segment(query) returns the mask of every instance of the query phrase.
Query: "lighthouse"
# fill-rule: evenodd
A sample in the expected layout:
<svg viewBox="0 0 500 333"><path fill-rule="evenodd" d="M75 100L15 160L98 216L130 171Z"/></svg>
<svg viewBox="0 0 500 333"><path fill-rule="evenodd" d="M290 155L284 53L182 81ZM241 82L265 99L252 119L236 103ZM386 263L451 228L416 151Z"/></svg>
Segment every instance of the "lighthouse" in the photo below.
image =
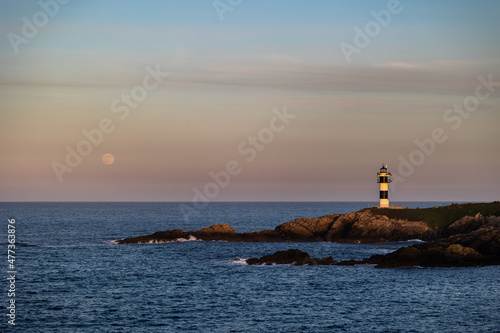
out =
<svg viewBox="0 0 500 333"><path fill-rule="evenodd" d="M377 174L378 178L377 182L380 184L380 201L379 208L389 208L388 187L388 185L391 181L390 177L393 175L387 171L387 165L383 164L380 170Z"/></svg>

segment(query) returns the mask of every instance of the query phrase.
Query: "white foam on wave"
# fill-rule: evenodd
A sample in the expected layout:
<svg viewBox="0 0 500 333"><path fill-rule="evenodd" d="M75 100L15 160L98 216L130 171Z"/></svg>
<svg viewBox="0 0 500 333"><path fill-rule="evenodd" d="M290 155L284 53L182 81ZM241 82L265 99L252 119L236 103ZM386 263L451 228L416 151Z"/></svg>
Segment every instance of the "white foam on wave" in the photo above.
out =
<svg viewBox="0 0 500 333"><path fill-rule="evenodd" d="M391 253L395 251L395 249L380 249L377 251L372 253L377 254L386 254ZM348 260L350 259L346 259L344 260Z"/></svg>
<svg viewBox="0 0 500 333"><path fill-rule="evenodd" d="M419 243L426 243L426 241L419 239L409 239L411 240L404 241L402 242L406 242Z"/></svg>
<svg viewBox="0 0 500 333"><path fill-rule="evenodd" d="M236 259L228 261L223 261L222 263L236 264L239 265L248 265L247 260L248 259L240 258L236 258ZM270 264L263 263L259 264L256 264L252 266L267 267L276 267L289 266L293 266L293 264L278 264L274 263Z"/></svg>
<svg viewBox="0 0 500 333"><path fill-rule="evenodd" d="M193 241L197 241L199 240L195 237L191 235L190 234L188 239L183 238L179 238L174 241L175 242L182 242Z"/></svg>
<svg viewBox="0 0 500 333"><path fill-rule="evenodd" d="M183 242L194 241L199 241L197 238L191 235L190 234L188 239L182 238L178 238L174 240L166 241L159 240L153 239L149 241L145 242L141 242L140 244L154 244L173 243Z"/></svg>
<svg viewBox="0 0 500 333"><path fill-rule="evenodd" d="M234 264L248 265L246 261L246 259L241 258L237 258L231 261L228 262Z"/></svg>
<svg viewBox="0 0 500 333"><path fill-rule="evenodd" d="M139 244L158 244L169 243L176 242L175 240L173 241L163 241L159 240L161 241L154 239L144 242L139 242Z"/></svg>
<svg viewBox="0 0 500 333"><path fill-rule="evenodd" d="M169 243L172 241L159 241L155 239L152 239L152 240L145 242L141 242L141 244L156 244Z"/></svg>
<svg viewBox="0 0 500 333"><path fill-rule="evenodd" d="M110 240L112 241L107 241L106 244L111 245L116 245L118 244L118 240Z"/></svg>

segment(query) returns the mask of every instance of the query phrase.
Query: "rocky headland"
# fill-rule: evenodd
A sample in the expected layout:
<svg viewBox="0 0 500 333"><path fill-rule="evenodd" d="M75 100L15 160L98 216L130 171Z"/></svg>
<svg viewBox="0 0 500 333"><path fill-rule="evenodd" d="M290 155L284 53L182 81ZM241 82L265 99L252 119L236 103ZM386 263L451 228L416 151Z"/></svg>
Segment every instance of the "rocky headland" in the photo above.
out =
<svg viewBox="0 0 500 333"><path fill-rule="evenodd" d="M301 218L279 225L273 230L238 233L226 223L218 224L196 231L184 231L180 229L162 231L149 235L117 240L118 244L151 243L158 243L194 239L210 241L253 242L314 242L319 241L353 243L368 243L422 239L425 243L402 248L386 255L376 255L363 260L353 260L337 262L330 257L324 258L310 258L308 254L298 250L280 251L274 254L246 260L248 264L344 265L370 264L380 268L418 266L427 267L480 266L500 264L500 201L490 203L455 204L447 206L419 209L373 209L369 208L345 214L328 215L317 218Z"/></svg>
<svg viewBox="0 0 500 333"><path fill-rule="evenodd" d="M443 230L450 237L440 238L435 241L401 248L391 253L384 255L375 255L369 258L362 260L335 261L332 257L320 258L312 258L305 252L295 249L284 251L279 251L271 255L267 255L260 258L252 258L245 261L250 265L267 265L280 264L303 265L342 265L346 266L359 265L374 265L379 268L414 267L466 267L496 265L500 265L500 217L491 216L486 217L479 214L474 217L463 217Z"/></svg>
<svg viewBox="0 0 500 333"><path fill-rule="evenodd" d="M443 237L431 242L401 248L393 252L386 255L376 255L361 261L352 261L338 263L347 265L366 264L372 264L379 268L406 267L420 266L423 267L465 267L495 265L500 265L500 217L492 216L486 217L478 214L474 217L467 216L458 220L443 230Z"/></svg>
<svg viewBox="0 0 500 333"><path fill-rule="evenodd" d="M238 233L226 223L218 224L196 231L184 231L180 229L161 231L150 235L128 238L116 241L120 244L143 243L157 243L194 238L207 241L211 240L241 242L308 242L323 241L353 243L369 243L391 241L401 241L418 238L426 240L434 239L438 231L421 221L410 221L398 218L390 218L385 215L374 214L371 209L366 209L355 212L344 214L327 215L319 218L301 218L279 225L273 230L267 230L252 232Z"/></svg>

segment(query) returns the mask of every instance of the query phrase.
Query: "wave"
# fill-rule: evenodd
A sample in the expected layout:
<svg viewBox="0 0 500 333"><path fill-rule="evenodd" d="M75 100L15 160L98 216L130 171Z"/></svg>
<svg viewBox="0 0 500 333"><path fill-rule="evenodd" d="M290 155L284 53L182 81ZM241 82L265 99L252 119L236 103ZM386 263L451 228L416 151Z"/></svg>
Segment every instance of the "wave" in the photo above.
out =
<svg viewBox="0 0 500 333"><path fill-rule="evenodd" d="M190 234L188 239L182 238L178 238L174 240L165 241L154 239L150 240L150 241L139 242L136 244L154 244L173 243L185 242L194 241L201 241L195 237L191 235ZM112 240L105 243L107 244L114 245L119 244L118 241L120 240Z"/></svg>
<svg viewBox="0 0 500 333"><path fill-rule="evenodd" d="M183 238L179 238L171 242L179 242L196 241L200 241L197 238L191 235L190 234L188 239Z"/></svg>
<svg viewBox="0 0 500 333"><path fill-rule="evenodd" d="M178 238L174 240L166 241L158 240L154 239L147 242L142 242L139 244L153 244L172 243L186 242L193 241L199 241L197 238L191 235L190 234L188 239L182 238Z"/></svg>
<svg viewBox="0 0 500 333"><path fill-rule="evenodd" d="M239 264L244 265L248 265L246 261L247 259L240 258L236 258L236 259L229 261L226 263Z"/></svg>
<svg viewBox="0 0 500 333"><path fill-rule="evenodd" d="M222 263L234 264L241 265L248 265L247 260L248 259L240 258L236 258L236 259L228 261L223 261ZM264 263L260 264L253 265L255 266L262 266L266 267L279 266L291 266L294 264L278 264L274 263L270 264L271 265Z"/></svg>
<svg viewBox="0 0 500 333"><path fill-rule="evenodd" d="M427 243L426 241L419 239L412 239L405 241L401 241L401 243L409 243L407 242L416 243Z"/></svg>
<svg viewBox="0 0 500 333"><path fill-rule="evenodd" d="M426 243L428 242L420 239L411 239L409 240L394 241L382 242L374 243L372 244L382 246L387 245L402 245L409 244L422 243ZM371 244L369 243L363 243L366 244Z"/></svg>

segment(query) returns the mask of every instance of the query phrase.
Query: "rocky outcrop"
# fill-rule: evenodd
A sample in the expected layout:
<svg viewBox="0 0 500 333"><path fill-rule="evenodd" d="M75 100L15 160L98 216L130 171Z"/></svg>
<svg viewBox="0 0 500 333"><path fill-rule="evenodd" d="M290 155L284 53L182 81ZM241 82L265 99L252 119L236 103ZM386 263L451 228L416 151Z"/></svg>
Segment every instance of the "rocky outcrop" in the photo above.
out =
<svg viewBox="0 0 500 333"><path fill-rule="evenodd" d="M116 242L119 244L156 243L160 243L187 240L221 241L246 242L275 242L284 241L283 237L278 232L273 230L267 230L248 233L235 233L235 230L227 224L224 223L215 225L195 231L184 231L180 229L170 230L158 232L150 235L123 239Z"/></svg>
<svg viewBox="0 0 500 333"><path fill-rule="evenodd" d="M449 226L450 230L444 230L453 235L446 238L442 238L430 243L420 244L402 248L386 255L376 255L364 260L358 261L348 261L340 262L339 265L372 264L379 268L408 267L416 266L427 267L462 267L475 266L500 265L500 217L485 217L479 214L474 217L463 218Z"/></svg>
<svg viewBox="0 0 500 333"><path fill-rule="evenodd" d="M283 235L288 235L292 237L298 237L322 239L326 235L328 231L331 227L334 221L336 221L341 214L336 214L334 215L329 215L317 218L300 218L280 225L275 228L276 231Z"/></svg>
<svg viewBox="0 0 500 333"><path fill-rule="evenodd" d="M282 224L275 228L280 234L291 239L313 239L321 241L357 243L363 243L393 241L403 241L417 238L429 240L435 238L437 234L436 230L429 227L425 222L417 221L410 221L399 219L390 219L386 216L372 214L371 210L368 209L346 214L341 214L329 215L318 218L304 218L298 219Z"/></svg>
<svg viewBox="0 0 500 333"><path fill-rule="evenodd" d="M338 262L329 257L320 259L311 257L306 253L296 249L278 252L258 258L252 258L245 261L250 265L265 265L282 264L305 265L373 265L377 268L422 267L465 267L495 265L500 265L500 217L486 217L478 215L474 217L460 219L456 224L450 225L450 233L461 229L465 233L457 233L447 238L442 238L433 242L404 247L386 255L375 255L365 260L350 260Z"/></svg>
<svg viewBox="0 0 500 333"><path fill-rule="evenodd" d="M271 255L267 255L260 258L255 258L247 259L246 262L249 265L273 265L277 264L302 265L331 265L335 263L331 257L323 258L322 259L316 258L310 258L309 254L305 252L301 251L297 249L291 249L286 251L278 251Z"/></svg>
<svg viewBox="0 0 500 333"><path fill-rule="evenodd" d="M457 234L461 234L468 233L481 227L485 221L483 216L479 212L475 217L469 216L465 216L459 219L442 230L441 235L443 237L448 237Z"/></svg>
<svg viewBox="0 0 500 333"><path fill-rule="evenodd" d="M422 239L427 240L435 238L437 234L436 230L429 227L425 222L419 221L409 221L401 219L391 219L383 215L375 215L369 210L363 210L339 216L330 227L325 236L325 240L337 242L355 242L360 243L394 241L403 241L413 239Z"/></svg>
<svg viewBox="0 0 500 333"><path fill-rule="evenodd" d="M207 228L202 229L197 232L199 234L213 235L218 234L234 234L235 232L234 228L230 227L227 223L223 223L221 224L213 225Z"/></svg>
<svg viewBox="0 0 500 333"><path fill-rule="evenodd" d="M403 241L418 238L428 240L436 238L437 230L431 228L424 222L418 222L399 219L390 219L386 216L372 214L371 210L367 209L351 213L328 215L317 218L301 218L279 225L273 230L266 230L254 232L236 233L232 227L225 223L216 225L196 231L189 231L185 232L179 229L157 232L151 235L124 239L116 242L121 244L140 243L151 243L173 241L180 239L187 239L194 237L200 240L213 240L243 242L308 242L321 241L355 243L367 243L391 241Z"/></svg>
<svg viewBox="0 0 500 333"><path fill-rule="evenodd" d="M117 240L118 244L155 243L186 240L208 240L242 242L308 242L321 241L363 243L391 241L402 241L419 238L430 242L399 249L386 255L376 255L363 260L352 260L337 262L330 257L320 259L310 258L307 253L297 250L281 251L269 256L247 259L248 264L343 265L371 264L381 268L418 266L429 267L479 266L500 264L500 217L493 216L485 217L480 214L473 216L464 216L460 214L455 222L442 224L444 227L431 228L428 223L421 221L411 221L402 217L410 217L411 212L387 213L366 209L346 214L327 215L319 218L301 218L279 225L273 230L238 233L226 223L218 224L196 231L185 231L178 229L163 231L149 235ZM500 214L497 210L498 202L490 204L496 216ZM467 204L467 209L475 208L473 204ZM455 206L445 206L442 211ZM488 204L479 204L487 208ZM383 214L390 214L391 218Z"/></svg>

